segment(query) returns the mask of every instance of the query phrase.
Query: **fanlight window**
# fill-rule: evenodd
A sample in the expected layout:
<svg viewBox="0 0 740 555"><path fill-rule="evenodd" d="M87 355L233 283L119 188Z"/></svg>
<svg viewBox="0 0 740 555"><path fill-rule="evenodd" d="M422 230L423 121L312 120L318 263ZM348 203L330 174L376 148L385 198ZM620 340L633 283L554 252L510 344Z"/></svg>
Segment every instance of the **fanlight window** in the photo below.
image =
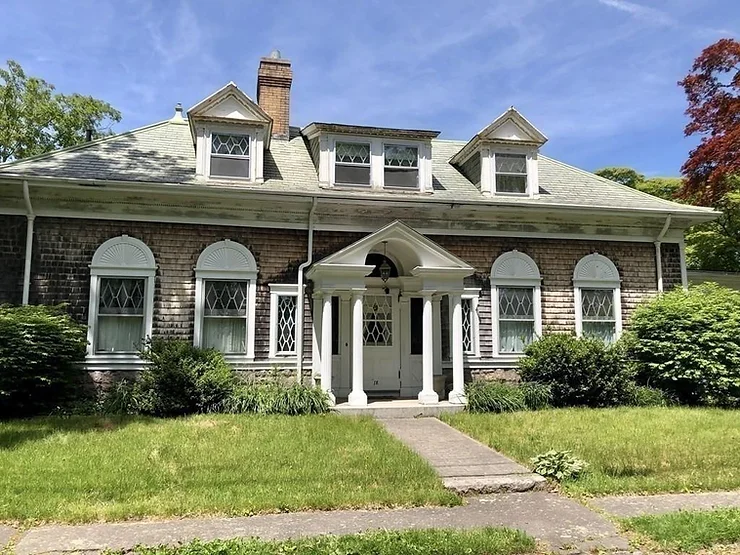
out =
<svg viewBox="0 0 740 555"><path fill-rule="evenodd" d="M597 254L592 254L585 257L578 262L574 271L574 282L576 307L576 330L578 335L596 337L607 343L615 342L621 332L621 305L620 280L617 268L607 257Z"/></svg>
<svg viewBox="0 0 740 555"><path fill-rule="evenodd" d="M526 155L495 153L495 191L499 193L506 193L525 194L527 190L527 180Z"/></svg>
<svg viewBox="0 0 740 555"><path fill-rule="evenodd" d="M419 159L418 148L414 146L407 146L386 144L384 147L384 187L419 188Z"/></svg>
<svg viewBox="0 0 740 555"><path fill-rule="evenodd" d="M243 178L250 178L250 137L246 135L220 134L213 134L211 140L211 156L210 175L215 176Z"/></svg>
<svg viewBox="0 0 740 555"><path fill-rule="evenodd" d="M335 146L335 182L339 184L343 184L370 185L371 167L370 143L337 142Z"/></svg>

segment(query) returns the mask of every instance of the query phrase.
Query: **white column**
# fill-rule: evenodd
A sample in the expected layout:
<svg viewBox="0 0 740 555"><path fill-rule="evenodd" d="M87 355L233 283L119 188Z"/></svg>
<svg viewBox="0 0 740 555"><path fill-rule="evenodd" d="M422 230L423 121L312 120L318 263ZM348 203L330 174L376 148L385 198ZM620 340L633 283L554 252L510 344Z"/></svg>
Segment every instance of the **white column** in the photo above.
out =
<svg viewBox="0 0 740 555"><path fill-rule="evenodd" d="M422 359L423 363L422 372L422 390L418 395L419 402L423 404L433 404L438 403L439 399L437 394L433 388L433 365L434 361L433 346L433 308L432 293L422 292L423 298L423 340Z"/></svg>
<svg viewBox="0 0 740 555"><path fill-rule="evenodd" d="M313 297L312 336L312 377L315 384L321 374L321 330L322 304L322 296L320 292L314 292Z"/></svg>
<svg viewBox="0 0 740 555"><path fill-rule="evenodd" d="M364 316L363 303L363 291L353 291L352 296L352 327L351 331L352 341L352 390L348 398L349 404L355 406L362 406L367 405L367 397L363 387L363 358L364 354L363 335L363 320Z"/></svg>
<svg viewBox="0 0 740 555"><path fill-rule="evenodd" d="M450 295L450 299L452 318L452 346L453 382L453 388L449 395L449 401L458 404L463 404L466 402L464 392L464 374L463 351L463 331L462 312L461 297L460 293L454 293Z"/></svg>
<svg viewBox="0 0 740 555"><path fill-rule="evenodd" d="M327 392L333 404L335 400L332 390L331 380L332 376L332 298L331 292L324 292L323 299L323 303L321 333L321 388Z"/></svg>
<svg viewBox="0 0 740 555"><path fill-rule="evenodd" d="M441 296L435 295L432 300L433 312L433 363L434 375L442 375L442 344L441 321Z"/></svg>

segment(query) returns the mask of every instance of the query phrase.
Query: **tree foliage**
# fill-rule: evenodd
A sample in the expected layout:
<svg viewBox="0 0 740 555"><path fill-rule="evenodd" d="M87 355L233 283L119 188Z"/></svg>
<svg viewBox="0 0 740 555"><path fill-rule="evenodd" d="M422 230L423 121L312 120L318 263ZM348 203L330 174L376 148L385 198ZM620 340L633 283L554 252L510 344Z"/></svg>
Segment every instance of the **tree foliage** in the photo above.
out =
<svg viewBox="0 0 740 555"><path fill-rule="evenodd" d="M702 204L711 205L721 201L731 189L730 177L740 174L740 42L733 39L722 39L703 50L696 59L689 74L679 83L684 89L688 102L686 113L690 120L685 129L685 136L697 135L701 137L700 144L690 152L688 159L682 167L682 172L686 178L681 194L685 199L693 199Z"/></svg>
<svg viewBox="0 0 740 555"><path fill-rule="evenodd" d="M609 167L605 167L595 171L595 174L610 180L635 189L639 183L644 182L646 176L629 167L619 167L611 166Z"/></svg>
<svg viewBox="0 0 740 555"><path fill-rule="evenodd" d="M91 130L94 138L111 134L110 126L121 120L121 114L108 103L86 95L56 93L53 85L37 77L28 76L17 62L8 59L6 68L0 67L0 163L45 153L55 149L73 146L84 142L87 130Z"/></svg>

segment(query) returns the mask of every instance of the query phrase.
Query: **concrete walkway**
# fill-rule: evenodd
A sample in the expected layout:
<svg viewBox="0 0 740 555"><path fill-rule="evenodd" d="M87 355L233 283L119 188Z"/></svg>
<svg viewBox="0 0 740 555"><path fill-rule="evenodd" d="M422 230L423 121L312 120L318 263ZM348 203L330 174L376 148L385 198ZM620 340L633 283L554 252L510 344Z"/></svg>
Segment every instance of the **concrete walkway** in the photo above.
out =
<svg viewBox="0 0 740 555"><path fill-rule="evenodd" d="M666 494L642 496L613 496L591 499L589 505L599 508L614 516L625 518L646 515L662 514L679 511L700 510L709 510L721 508L740 508L740 491L722 492L687 494Z"/></svg>
<svg viewBox="0 0 740 555"><path fill-rule="evenodd" d="M441 477L445 486L449 489L461 494L482 493L515 492L548 489L548 483L544 478L435 418L400 419L379 419L389 432L428 461Z"/></svg>
<svg viewBox="0 0 740 555"><path fill-rule="evenodd" d="M628 549L627 541L619 537L614 525L601 516L574 501L551 493L533 492L521 494L499 494L468 498L466 505L457 507L428 507L375 511L348 510L324 512L289 513L239 518L204 518L163 521L81 525L45 526L33 529L21 537L16 546L17 555L81 552L99 552L106 549L127 550L138 544L153 545L185 542L198 538L205 540L251 537L279 539L330 534L348 534L377 529L472 528L488 526L503 526L522 530L555 549L561 549L566 553L590 552L594 548L623 551Z"/></svg>

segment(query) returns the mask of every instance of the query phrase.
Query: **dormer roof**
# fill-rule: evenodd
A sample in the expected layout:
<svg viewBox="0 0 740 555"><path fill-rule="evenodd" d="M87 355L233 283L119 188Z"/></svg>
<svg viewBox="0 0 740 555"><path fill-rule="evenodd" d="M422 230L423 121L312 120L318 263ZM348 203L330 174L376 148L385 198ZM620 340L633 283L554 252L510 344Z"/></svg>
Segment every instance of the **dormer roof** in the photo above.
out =
<svg viewBox="0 0 740 555"><path fill-rule="evenodd" d="M195 137L194 121L205 121L236 124L250 124L265 127L267 131L266 135L268 146L273 120L260 106L247 95L232 81L199 102L189 109L187 113L191 131L194 141Z"/></svg>
<svg viewBox="0 0 740 555"><path fill-rule="evenodd" d="M486 144L520 145L534 147L540 147L549 139L522 115L515 107L512 106L474 136L449 162L453 164L463 163L475 151L480 147Z"/></svg>
<svg viewBox="0 0 740 555"><path fill-rule="evenodd" d="M406 129L343 124L319 122L312 122L301 129L301 134L311 139L322 133L356 135L372 137L399 138L421 140L430 140L436 138L441 132L430 130Z"/></svg>

